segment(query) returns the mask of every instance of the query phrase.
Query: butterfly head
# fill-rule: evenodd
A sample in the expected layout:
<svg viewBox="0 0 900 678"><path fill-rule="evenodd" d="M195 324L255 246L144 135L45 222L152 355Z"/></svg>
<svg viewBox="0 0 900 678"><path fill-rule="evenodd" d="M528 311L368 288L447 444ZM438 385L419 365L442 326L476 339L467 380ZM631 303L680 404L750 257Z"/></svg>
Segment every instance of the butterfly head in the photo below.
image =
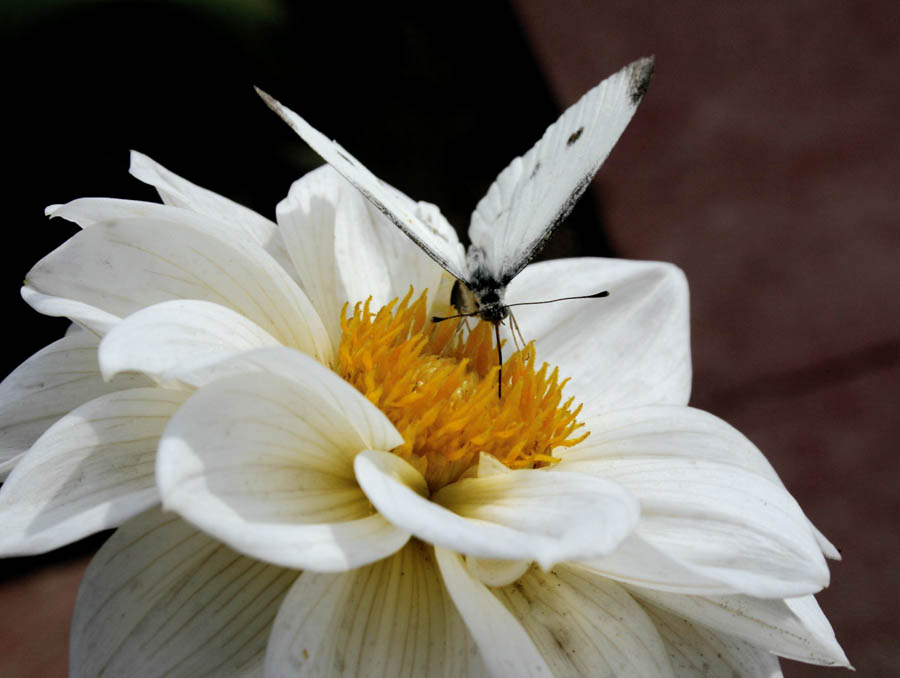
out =
<svg viewBox="0 0 900 678"><path fill-rule="evenodd" d="M468 280L464 281L456 280L451 297L451 302L461 314L476 315L486 321L496 325L508 317L509 311L504 299L505 285L498 281L488 268L484 250L477 246L470 246L467 255Z"/></svg>
<svg viewBox="0 0 900 678"><path fill-rule="evenodd" d="M505 287L486 287L471 289L462 281L456 280L451 293L451 303L461 315L477 316L484 320L498 325L509 316L509 310L504 300Z"/></svg>

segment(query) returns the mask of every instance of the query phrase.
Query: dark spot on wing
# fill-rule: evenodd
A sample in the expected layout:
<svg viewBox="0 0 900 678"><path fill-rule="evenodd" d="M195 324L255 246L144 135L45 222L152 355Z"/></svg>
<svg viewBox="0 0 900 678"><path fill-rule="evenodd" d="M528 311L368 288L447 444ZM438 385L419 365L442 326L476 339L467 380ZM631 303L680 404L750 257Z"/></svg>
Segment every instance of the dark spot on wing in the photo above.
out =
<svg viewBox="0 0 900 678"><path fill-rule="evenodd" d="M345 161L352 166L355 166L355 163L352 158L349 157L344 153L340 150L337 150L337 154Z"/></svg>
<svg viewBox="0 0 900 678"><path fill-rule="evenodd" d="M578 130L571 134L567 140L567 146L572 146L581 136L584 130L583 126L578 129Z"/></svg>
<svg viewBox="0 0 900 678"><path fill-rule="evenodd" d="M655 67L655 57L647 57L634 62L630 73L629 94L630 99L633 106L637 106L640 102L648 89Z"/></svg>
<svg viewBox="0 0 900 678"><path fill-rule="evenodd" d="M541 167L541 163L539 160L535 165L531 173L529 178L532 179L536 176Z"/></svg>

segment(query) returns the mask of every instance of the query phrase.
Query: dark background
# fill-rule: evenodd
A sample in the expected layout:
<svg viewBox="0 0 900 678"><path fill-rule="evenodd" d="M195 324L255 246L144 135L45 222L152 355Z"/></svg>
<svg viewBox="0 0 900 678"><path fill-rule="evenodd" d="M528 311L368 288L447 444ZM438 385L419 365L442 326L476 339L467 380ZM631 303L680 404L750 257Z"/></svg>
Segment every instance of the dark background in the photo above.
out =
<svg viewBox="0 0 900 678"><path fill-rule="evenodd" d="M7 250L0 292L7 318L3 374L64 331L66 321L40 317L20 300L17 290L31 265L75 232L69 223L44 218L43 207L87 195L155 199L154 193L127 174L128 149L140 150L177 173L274 218L274 208L295 179L319 161L254 95L252 85L264 88L352 151L378 175L416 198L436 203L459 229L498 171L532 144L561 109L598 81L640 55L657 54L657 75L640 110L589 193L543 255L609 255L673 261L685 270L692 287L695 382L693 403L734 423L764 450L812 519L843 551L844 561L832 567L833 586L818 597L860 675L894 675L899 659L895 614L900 605L897 382L900 375L900 226L898 122L900 118L900 11L894 2L627 3L526 1L481 3L447 9L363 10L348 5L331 11L285 0L139 2L6 1L0 8L0 56L5 67L3 119ZM0 676L64 676L68 621L82 567L99 538L46 556L0 564ZM782 662L787 678L825 674L826 669Z"/></svg>

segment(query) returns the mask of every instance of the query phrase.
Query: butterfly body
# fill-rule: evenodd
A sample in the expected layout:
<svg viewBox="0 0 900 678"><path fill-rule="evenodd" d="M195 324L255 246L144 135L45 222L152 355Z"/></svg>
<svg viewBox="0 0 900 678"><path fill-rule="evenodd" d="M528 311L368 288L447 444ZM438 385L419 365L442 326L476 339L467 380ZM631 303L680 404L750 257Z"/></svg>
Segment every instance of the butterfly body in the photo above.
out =
<svg viewBox="0 0 900 678"><path fill-rule="evenodd" d="M505 303L505 295L506 285L497 280L492 272L487 268L484 250L474 245L468 249L466 257L467 271L466 279L456 279L451 295L451 303L461 315L476 315L486 321L497 324L503 321L509 314L509 310Z"/></svg>

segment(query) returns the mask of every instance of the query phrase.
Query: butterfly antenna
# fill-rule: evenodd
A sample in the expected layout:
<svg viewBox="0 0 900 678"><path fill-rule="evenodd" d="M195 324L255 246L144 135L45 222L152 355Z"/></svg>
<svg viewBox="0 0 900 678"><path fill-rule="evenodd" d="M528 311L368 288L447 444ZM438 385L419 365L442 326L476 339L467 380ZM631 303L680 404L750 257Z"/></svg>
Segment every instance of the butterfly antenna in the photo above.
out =
<svg viewBox="0 0 900 678"><path fill-rule="evenodd" d="M498 399L502 397L502 349L500 339L499 328L500 322L495 322L494 324L495 336L497 344L498 360L499 371L498 372Z"/></svg>
<svg viewBox="0 0 900 678"><path fill-rule="evenodd" d="M543 301L531 302L521 302L507 305L508 308L513 306L532 305L552 303L568 300L589 299L608 297L610 292L605 290L600 292L589 295L566 297Z"/></svg>
<svg viewBox="0 0 900 678"><path fill-rule="evenodd" d="M460 314L442 317L438 316L432 316L431 321L434 323L438 323L447 320L461 318L467 318L472 317L478 314L478 311L470 313Z"/></svg>

